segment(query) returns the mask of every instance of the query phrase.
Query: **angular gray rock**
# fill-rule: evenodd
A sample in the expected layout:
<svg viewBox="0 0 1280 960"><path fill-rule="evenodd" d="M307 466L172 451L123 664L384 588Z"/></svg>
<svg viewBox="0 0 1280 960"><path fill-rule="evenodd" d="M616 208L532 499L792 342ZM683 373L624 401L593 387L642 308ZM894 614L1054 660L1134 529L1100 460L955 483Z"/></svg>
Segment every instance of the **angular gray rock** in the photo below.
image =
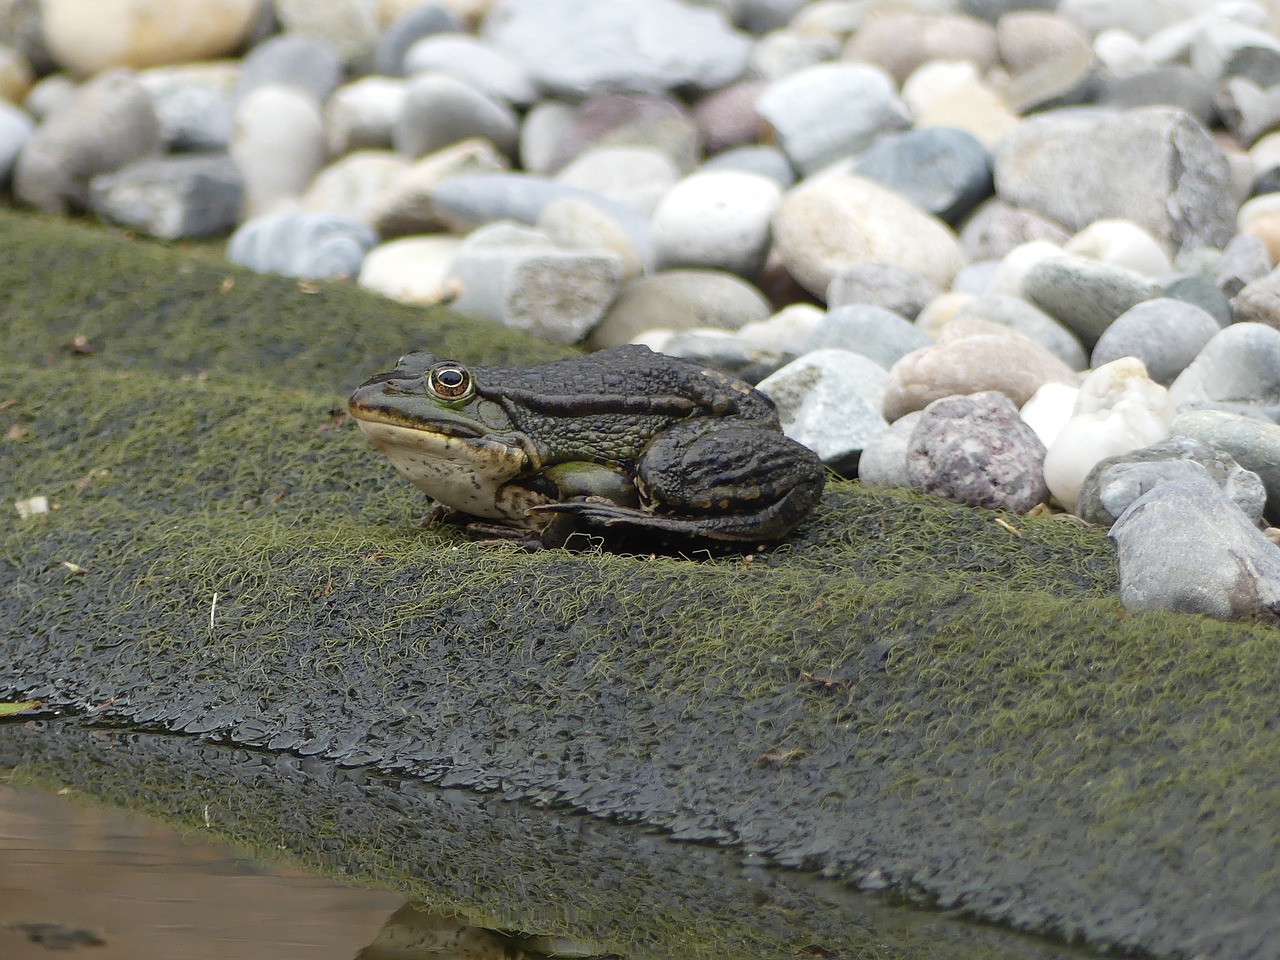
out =
<svg viewBox="0 0 1280 960"><path fill-rule="evenodd" d="M672 0L535 0L497 0L485 19L484 36L524 65L536 84L548 94L578 100L602 91L660 92L686 87L709 91L726 85L744 72L750 50L750 38L730 26L720 11Z"/></svg>
<svg viewBox="0 0 1280 960"><path fill-rule="evenodd" d="M852 166L853 172L872 179L903 194L927 212L953 225L957 224L992 193L991 157L986 148L969 133L955 128L937 126L882 137L857 157Z"/></svg>
<svg viewBox="0 0 1280 960"><path fill-rule="evenodd" d="M1172 421L1171 430L1174 434L1192 437L1231 456L1242 467L1255 473L1260 477L1267 492L1265 515L1272 524L1280 525L1280 424L1261 419L1218 410L1194 410L1177 414Z"/></svg>
<svg viewBox="0 0 1280 960"><path fill-rule="evenodd" d="M1280 615L1280 548L1266 538L1208 476L1165 482L1134 501L1112 526L1109 536L1116 546L1122 604L1129 610L1167 610L1208 615L1217 618L1275 618Z"/></svg>
<svg viewBox="0 0 1280 960"><path fill-rule="evenodd" d="M1184 436L1175 436L1158 443L1099 461L1085 477L1075 509L1075 514L1090 523L1110 527L1131 503L1160 484L1195 477L1210 477L1256 526L1261 522L1267 493L1258 474L1242 467L1230 456L1198 440Z"/></svg>
<svg viewBox="0 0 1280 960"><path fill-rule="evenodd" d="M227 259L259 272L277 273L286 276L311 279L326 279L358 276L365 254L376 243L376 236L369 227L350 218L324 213L278 213L257 217L242 224L230 238L227 248Z"/></svg>
<svg viewBox="0 0 1280 960"><path fill-rule="evenodd" d="M212 236L230 232L238 222L243 196L243 178L234 161L225 153L166 156L141 160L113 172L97 176L90 183L90 205L104 220L166 240Z"/></svg>
<svg viewBox="0 0 1280 960"><path fill-rule="evenodd" d="M1075 231L1099 219L1118 218L1131 220L1177 251L1203 246L1222 248L1234 233L1233 212L1236 208L1227 158L1201 123L1177 108L1153 107L1119 112L1083 109L1056 111L1027 118L1000 141L995 151L994 176L996 195L1010 204L1030 208Z"/></svg>
<svg viewBox="0 0 1280 960"><path fill-rule="evenodd" d="M1050 498L1043 474L1044 444L1019 415L1017 407L1003 394L993 391L937 399L925 407L908 444L906 467L909 485L961 504L1025 512Z"/></svg>
<svg viewBox="0 0 1280 960"><path fill-rule="evenodd" d="M1143 361L1152 380L1167 386L1194 360L1200 351L1221 329L1213 316L1191 303L1166 297L1159 297L1138 303L1115 319L1100 336L1092 351L1091 366L1096 368L1124 356L1136 357Z"/></svg>

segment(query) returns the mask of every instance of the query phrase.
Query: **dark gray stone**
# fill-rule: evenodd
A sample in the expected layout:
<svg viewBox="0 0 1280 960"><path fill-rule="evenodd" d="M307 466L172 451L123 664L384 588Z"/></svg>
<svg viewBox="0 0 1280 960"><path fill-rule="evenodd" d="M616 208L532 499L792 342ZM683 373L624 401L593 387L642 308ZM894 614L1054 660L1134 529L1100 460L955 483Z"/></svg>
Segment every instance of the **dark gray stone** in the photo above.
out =
<svg viewBox="0 0 1280 960"><path fill-rule="evenodd" d="M858 156L852 167L853 172L873 179L905 195L923 209L953 225L957 223L992 193L991 157L986 148L969 133L955 128L936 126L883 137Z"/></svg>
<svg viewBox="0 0 1280 960"><path fill-rule="evenodd" d="M804 348L804 352L828 348L835 348L862 355L874 361L887 371L899 358L934 342L925 333L905 318L894 312L872 304L854 304L831 309L810 336Z"/></svg>
<svg viewBox="0 0 1280 960"><path fill-rule="evenodd" d="M1268 540L1209 477L1202 476L1162 483L1133 502L1112 526L1109 536L1116 546L1122 604L1130 610L1167 610L1203 614L1220 619L1254 617L1273 619L1280 613L1280 549Z"/></svg>
<svg viewBox="0 0 1280 960"><path fill-rule="evenodd" d="M400 112L393 129L393 143L398 152L413 159L429 155L461 141L477 137L487 139L508 156L514 156L518 144L519 120L511 108L458 79L444 75L427 73L410 80Z"/></svg>
<svg viewBox="0 0 1280 960"><path fill-rule="evenodd" d="M1159 297L1161 290L1157 284L1134 271L1082 257L1062 256L1048 259L1032 267L1023 278L1022 291L1028 299L1073 331L1090 350L1110 324L1124 312L1142 301Z"/></svg>
<svg viewBox="0 0 1280 960"><path fill-rule="evenodd" d="M1210 477L1255 525L1261 523L1266 497L1266 490L1259 475L1244 468L1228 455L1196 439L1184 436L1174 436L1167 440L1123 454L1105 458L1093 467L1083 482L1075 511L1076 515L1093 524L1111 526L1131 503L1161 483L1201 476Z"/></svg>
<svg viewBox="0 0 1280 960"><path fill-rule="evenodd" d="M219 235L231 231L238 221L243 197L243 179L237 166L227 153L164 156L142 160L110 173L99 175L90 182L90 206L102 219L167 240Z"/></svg>
<svg viewBox="0 0 1280 960"><path fill-rule="evenodd" d="M330 45L321 40L292 34L280 34L265 41L252 49L241 62L234 97L237 102L259 87L275 84L288 84L306 91L319 104L323 104L330 94L341 83L344 68L340 59Z"/></svg>
<svg viewBox="0 0 1280 960"><path fill-rule="evenodd" d="M829 309L856 304L872 304L913 320L928 303L942 292L929 281L915 272L896 264L878 261L866 261L845 270L832 281L826 292L826 302Z"/></svg>
<svg viewBox="0 0 1280 960"><path fill-rule="evenodd" d="M1124 76L1107 78L1101 87L1098 98L1099 103L1121 109L1163 105L1178 107L1195 117L1206 126L1214 122L1216 115L1212 85L1187 65L1159 66Z"/></svg>
<svg viewBox="0 0 1280 960"><path fill-rule="evenodd" d="M397 77L404 75L404 59L407 52L418 40L434 34L460 32L463 27L450 11L434 3L423 3L406 10L382 32L376 48L374 61L376 73L386 76Z"/></svg>
<svg viewBox="0 0 1280 960"><path fill-rule="evenodd" d="M1226 326L1234 320L1230 301L1212 280L1197 274L1189 274L1170 281L1163 285L1164 295L1196 305L1213 316L1220 326Z"/></svg>
<svg viewBox="0 0 1280 960"><path fill-rule="evenodd" d="M1221 328L1215 318L1197 306L1177 299L1158 297L1137 304L1115 319L1100 336L1092 352L1091 366L1096 368L1124 356L1133 356L1143 361L1152 380L1167 386L1193 361L1202 348Z"/></svg>
<svg viewBox="0 0 1280 960"><path fill-rule="evenodd" d="M994 390L974 394L942 398L928 404L914 430L907 450L907 474L910 485L964 505L1008 509L1023 513L1050 498L1043 474L1045 447L1008 397Z"/></svg>
<svg viewBox="0 0 1280 960"><path fill-rule="evenodd" d="M88 207L88 183L94 176L115 170L133 161L158 154L162 146L161 132L152 97L129 70L110 70L85 83L65 106L48 117L26 141L17 159L14 171L14 193L18 200L50 214L84 210Z"/></svg>
<svg viewBox="0 0 1280 960"><path fill-rule="evenodd" d="M285 213L266 215L249 220L236 230L228 242L227 259L259 272L311 279L323 279L357 276L365 255L378 239L369 227L350 218L324 213Z"/></svg>

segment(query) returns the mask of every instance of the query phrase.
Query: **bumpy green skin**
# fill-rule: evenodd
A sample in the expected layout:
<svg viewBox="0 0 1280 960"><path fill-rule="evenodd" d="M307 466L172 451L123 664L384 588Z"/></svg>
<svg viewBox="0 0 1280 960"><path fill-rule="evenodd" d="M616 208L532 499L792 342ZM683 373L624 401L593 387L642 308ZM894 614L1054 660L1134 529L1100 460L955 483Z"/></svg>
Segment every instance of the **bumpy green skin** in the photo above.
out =
<svg viewBox="0 0 1280 960"><path fill-rule="evenodd" d="M115 723L220 739L274 754L288 768L352 766L645 824L750 853L754 860L810 870L1014 928L1171 958L1271 956L1280 940L1280 800L1273 779L1280 762L1275 696L1280 629L1179 615L1123 612L1116 596L1114 553L1098 529L957 507L911 493L876 493L832 482L811 517L776 549L747 558L679 548L665 553L486 549L443 527L416 529L421 494L395 477L335 409L373 360L366 342L322 345L299 341L314 369L284 350L271 309L222 312L218 282L186 286L191 257L77 231L0 215L9 243L0 294L0 339L17 359L0 363L0 474L5 502L44 494L56 509L32 522L0 509L0 699L36 697ZM324 336L367 336L388 304L352 293L340 323L315 317ZM849 956L875 956L895 914L851 922ZM372 797L359 770L336 786L343 816L359 819ZM329 298L267 283L297 317ZM100 345L94 356L60 354L57 344L84 330ZM387 859L397 863L396 789L388 789ZM234 792L253 817L255 779L240 788L200 790L202 800ZM114 774L147 788L152 771L126 758ZM87 265L114 264L125 280L77 275L80 253ZM436 341L432 313L396 344ZM187 314L218 319L206 336L226 346L212 352ZM348 821L322 825L320 843L352 833ZM139 311L165 310L178 332L166 342L164 321ZM481 331L450 318L451 336ZM204 379L186 375L218 361Z"/></svg>
<svg viewBox="0 0 1280 960"><path fill-rule="evenodd" d="M374 441L418 486L450 508L534 530L561 543L569 531L550 522L559 515L589 526L616 526L728 541L770 541L784 538L809 514L823 492L824 470L816 454L783 435L773 402L750 386L724 374L652 352L647 347L630 345L532 367L477 367L467 372L472 386L463 397L445 400L432 392L431 373L440 362L433 354L418 351L402 358L396 370L371 377L350 397L349 410ZM447 452L424 451L373 433L383 423L426 438L447 438ZM447 477L423 461L448 456ZM459 473L474 476L461 491L456 490ZM491 509L477 501L498 501Z"/></svg>

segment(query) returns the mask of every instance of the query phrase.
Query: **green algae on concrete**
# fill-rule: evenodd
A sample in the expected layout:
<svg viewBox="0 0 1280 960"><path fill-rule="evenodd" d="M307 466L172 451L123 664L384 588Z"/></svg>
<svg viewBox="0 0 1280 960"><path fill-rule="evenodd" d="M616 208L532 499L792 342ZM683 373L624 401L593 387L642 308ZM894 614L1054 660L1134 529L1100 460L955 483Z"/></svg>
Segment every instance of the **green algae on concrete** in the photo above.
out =
<svg viewBox="0 0 1280 960"><path fill-rule="evenodd" d="M1276 671L1280 629L1167 614L1124 614L1115 595L1114 559L1103 535L1060 520L1004 516L836 482L795 538L760 556L486 549L449 530L412 525L424 502L340 416L342 391L409 347L427 345L474 360L544 359L550 347L437 311L413 311L352 289L257 277L187 254L65 225L0 215L10 257L0 295L0 700L31 696L112 723L161 729L444 785L466 787L665 828L677 837L735 845L750 855L1013 927L1169 957L1266 955L1279 944ZM6 504L41 495L53 512L23 522ZM78 333L96 350L89 357L61 350Z"/></svg>

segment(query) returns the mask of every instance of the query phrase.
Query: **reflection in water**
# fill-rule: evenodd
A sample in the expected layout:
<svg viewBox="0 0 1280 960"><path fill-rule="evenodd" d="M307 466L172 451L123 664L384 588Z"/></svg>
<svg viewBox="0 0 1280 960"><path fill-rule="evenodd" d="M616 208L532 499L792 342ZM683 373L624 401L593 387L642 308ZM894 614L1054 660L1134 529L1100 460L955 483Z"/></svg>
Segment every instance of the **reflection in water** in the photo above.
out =
<svg viewBox="0 0 1280 960"><path fill-rule="evenodd" d="M389 892L350 887L288 868L244 859L229 847L179 832L140 815L87 806L37 788L0 784L0 959L29 960L82 956L94 960L214 960L351 959L373 940L403 899Z"/></svg>

